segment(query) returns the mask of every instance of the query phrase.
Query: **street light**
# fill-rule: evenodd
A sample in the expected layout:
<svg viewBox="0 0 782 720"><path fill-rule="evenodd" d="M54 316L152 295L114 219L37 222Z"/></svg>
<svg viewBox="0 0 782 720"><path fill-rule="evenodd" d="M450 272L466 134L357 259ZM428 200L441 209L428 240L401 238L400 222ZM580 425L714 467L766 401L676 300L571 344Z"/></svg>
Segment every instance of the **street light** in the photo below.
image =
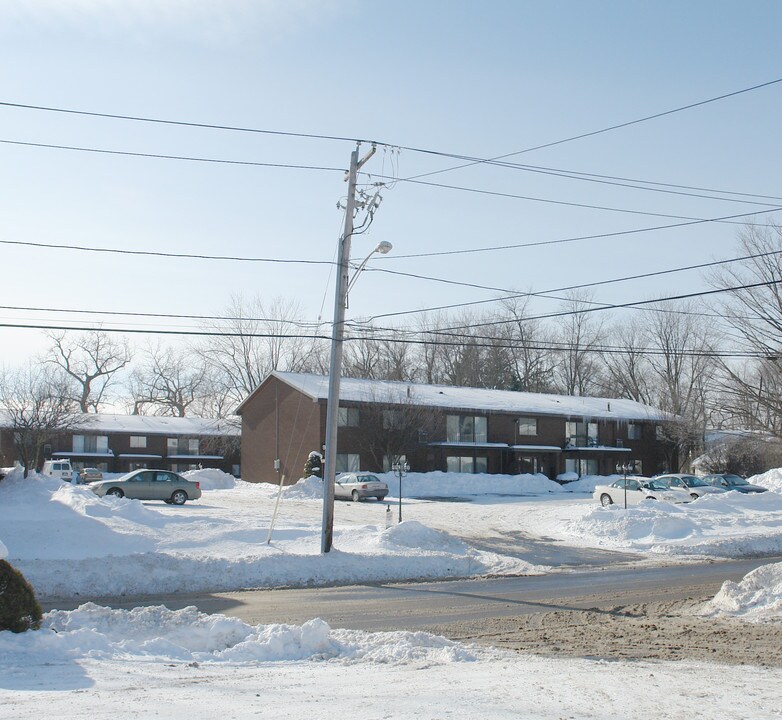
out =
<svg viewBox="0 0 782 720"><path fill-rule="evenodd" d="M336 460L339 396L345 317L348 290L369 259L375 252L386 253L391 249L391 243L381 242L360 264L352 280L349 277L351 240L354 232L353 221L356 208L356 181L358 169L376 152L374 144L368 154L359 161L358 156L358 147L352 152L350 169L347 177L348 183L347 204L345 210L345 228L339 245L337 262L338 270L335 292L334 318L332 332L327 403L326 434L326 446L323 481L324 489L322 520L321 553L330 552L333 536L334 498L334 486L336 474Z"/></svg>
<svg viewBox="0 0 782 720"><path fill-rule="evenodd" d="M356 281L360 272L365 268L368 261L375 253L383 254L383 255L387 254L392 250L393 246L389 241L381 241L356 268L353 277L348 284L347 291L348 294Z"/></svg>
<svg viewBox="0 0 782 720"><path fill-rule="evenodd" d="M617 464L616 468L617 472L624 472L624 509L627 510L627 475L628 471L632 471L634 468L634 466L626 463L624 464Z"/></svg>
<svg viewBox="0 0 782 720"><path fill-rule="evenodd" d="M398 516L398 522L402 523L402 477L405 476L410 469L409 464L400 458L392 466L392 470L398 475L399 481L399 493Z"/></svg>

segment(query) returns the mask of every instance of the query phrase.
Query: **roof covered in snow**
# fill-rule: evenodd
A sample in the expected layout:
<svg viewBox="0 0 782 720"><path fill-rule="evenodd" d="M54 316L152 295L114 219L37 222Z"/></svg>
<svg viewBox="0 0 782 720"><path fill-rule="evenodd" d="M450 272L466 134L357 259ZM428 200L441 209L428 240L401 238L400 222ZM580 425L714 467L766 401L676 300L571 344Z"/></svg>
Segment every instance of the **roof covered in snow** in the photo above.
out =
<svg viewBox="0 0 782 720"><path fill-rule="evenodd" d="M191 417L178 417L111 414L80 414L73 432L112 433L125 433L138 435L205 436L240 436L240 426L236 419L218 419ZM0 426L10 427L10 422L7 414L0 410Z"/></svg>
<svg viewBox="0 0 782 720"><path fill-rule="evenodd" d="M656 408L631 400L558 395L487 389L348 378L342 378L340 384L340 402L414 403L420 405L447 409L539 415L552 415L601 419L661 421L671 419L668 414ZM328 392L328 376L274 371L269 377L275 377L315 400L326 400ZM255 393L240 405L239 412Z"/></svg>

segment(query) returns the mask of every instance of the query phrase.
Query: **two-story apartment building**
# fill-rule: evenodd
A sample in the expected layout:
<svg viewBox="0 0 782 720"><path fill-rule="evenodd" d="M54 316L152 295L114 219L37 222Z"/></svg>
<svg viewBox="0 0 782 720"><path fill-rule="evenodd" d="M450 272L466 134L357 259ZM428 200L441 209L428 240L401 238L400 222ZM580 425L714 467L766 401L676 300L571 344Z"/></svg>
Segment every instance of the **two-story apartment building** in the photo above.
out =
<svg viewBox="0 0 782 720"><path fill-rule="evenodd" d="M239 460L239 445L240 427L236 421L186 417L167 417L109 414L85 414L77 417L72 429L53 438L44 448L43 459L69 458L73 468L96 467L106 472L128 472L135 469L150 467L182 472L203 467L215 467L238 476L240 471ZM14 428L6 426L0 429L0 465L11 466L14 462Z"/></svg>
<svg viewBox="0 0 782 720"><path fill-rule="evenodd" d="M582 397L343 378L340 393L337 470L387 471L395 454L404 454L413 472L433 471L512 474L540 472L553 479L566 472L579 474L613 474L618 465L633 465L636 472L648 475L672 468L676 460L660 438L660 426L671 418L658 409L630 400ZM243 480L277 482L283 473L288 483L298 480L310 450L324 450L328 381L327 376L274 372L237 408L242 420L241 444ZM396 433L399 445L386 441Z"/></svg>

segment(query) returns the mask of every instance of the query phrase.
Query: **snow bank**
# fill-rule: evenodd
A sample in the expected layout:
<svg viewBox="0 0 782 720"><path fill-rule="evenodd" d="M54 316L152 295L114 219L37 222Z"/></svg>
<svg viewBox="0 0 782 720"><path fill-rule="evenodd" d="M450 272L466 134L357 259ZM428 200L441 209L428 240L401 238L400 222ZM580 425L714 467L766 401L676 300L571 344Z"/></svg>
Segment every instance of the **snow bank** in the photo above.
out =
<svg viewBox="0 0 782 720"><path fill-rule="evenodd" d="M777 493L782 493L782 468L776 468L750 478L748 480L751 484L755 484Z"/></svg>
<svg viewBox="0 0 782 720"><path fill-rule="evenodd" d="M283 497L286 499L322 499L324 494L323 487L323 482L319 477L312 476L299 479L295 484L283 487Z"/></svg>
<svg viewBox="0 0 782 720"><path fill-rule="evenodd" d="M561 492L564 487L540 474L506 475L479 473L449 473L438 471L426 473L409 473L402 478L402 487L403 497L414 498L472 496L491 494L510 495L530 495ZM399 478L393 472L375 474L389 486L389 495L399 498Z"/></svg>
<svg viewBox="0 0 782 720"><path fill-rule="evenodd" d="M709 616L731 616L752 622L782 622L782 562L759 567L749 573L738 583L726 581L715 597L702 609L701 614Z"/></svg>
<svg viewBox="0 0 782 720"><path fill-rule="evenodd" d="M236 479L231 475L221 470L209 468L183 472L182 476L191 481L200 483L201 490L207 490L230 489L235 487L236 483Z"/></svg>
<svg viewBox="0 0 782 720"><path fill-rule="evenodd" d="M404 664L421 660L433 664L474 661L477 657L470 649L441 637L421 632L398 632L376 633L332 629L322 619L314 619L300 626L278 624L251 626L235 618L199 613L195 607L174 611L161 606L136 608L132 610L114 610L87 602L74 611L53 611L45 614L41 630L18 634L0 631L0 656L17 658L17 664L24 665L35 661L48 663L83 658L130 661L136 660L211 663L314 661L366 662L388 664Z"/></svg>
<svg viewBox="0 0 782 720"><path fill-rule="evenodd" d="M581 544L671 555L693 555L727 557L738 557L782 552L782 536L778 529L782 522L782 497L774 494L744 494L730 492L705 496L689 504L675 505L660 501L644 503L624 509L617 504L606 508L594 506L581 516L564 524L561 529L563 537L578 538Z"/></svg>

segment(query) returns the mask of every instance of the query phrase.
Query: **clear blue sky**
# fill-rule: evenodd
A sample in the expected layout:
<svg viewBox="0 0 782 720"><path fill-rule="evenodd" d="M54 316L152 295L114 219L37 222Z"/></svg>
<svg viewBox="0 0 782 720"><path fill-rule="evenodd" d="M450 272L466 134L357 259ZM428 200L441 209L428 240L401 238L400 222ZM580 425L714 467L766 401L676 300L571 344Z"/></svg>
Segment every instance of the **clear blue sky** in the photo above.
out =
<svg viewBox="0 0 782 720"><path fill-rule="evenodd" d="M0 0L0 101L254 128L376 139L381 142L480 157L497 156L646 116L782 77L779 37L782 9L779 2L536 2L228 0ZM342 174L98 155L0 144L0 239L129 249L332 260L342 220L335 204L346 193ZM431 258L403 259L396 256L607 233L676 222L666 219L399 183L389 189L369 235L355 239L352 254L359 260L383 239L394 244L394 252L373 265L500 288L536 291L732 256L738 226L714 224L560 245ZM306 320L332 316L333 291L326 266L287 266L121 257L0 245L0 306L205 314L220 314L234 293L299 300ZM782 83L702 107L512 158L518 162L607 175L778 196ZM79 117L0 106L0 140L263 162L346 167L353 145L345 142L294 139ZM688 217L713 217L766 209L763 205L668 195L484 166L435 175L427 180L502 193ZM489 298L496 293L367 272L351 293L351 317ZM600 288L594 298L611 304L703 289L697 272ZM38 332L0 329L0 362L15 362L42 347ZM402 151L397 174L403 178L456 164L431 155ZM0 322L56 322L74 316L0 310ZM380 151L365 170L390 175L390 156ZM540 300L536 310L556 310L556 302Z"/></svg>

